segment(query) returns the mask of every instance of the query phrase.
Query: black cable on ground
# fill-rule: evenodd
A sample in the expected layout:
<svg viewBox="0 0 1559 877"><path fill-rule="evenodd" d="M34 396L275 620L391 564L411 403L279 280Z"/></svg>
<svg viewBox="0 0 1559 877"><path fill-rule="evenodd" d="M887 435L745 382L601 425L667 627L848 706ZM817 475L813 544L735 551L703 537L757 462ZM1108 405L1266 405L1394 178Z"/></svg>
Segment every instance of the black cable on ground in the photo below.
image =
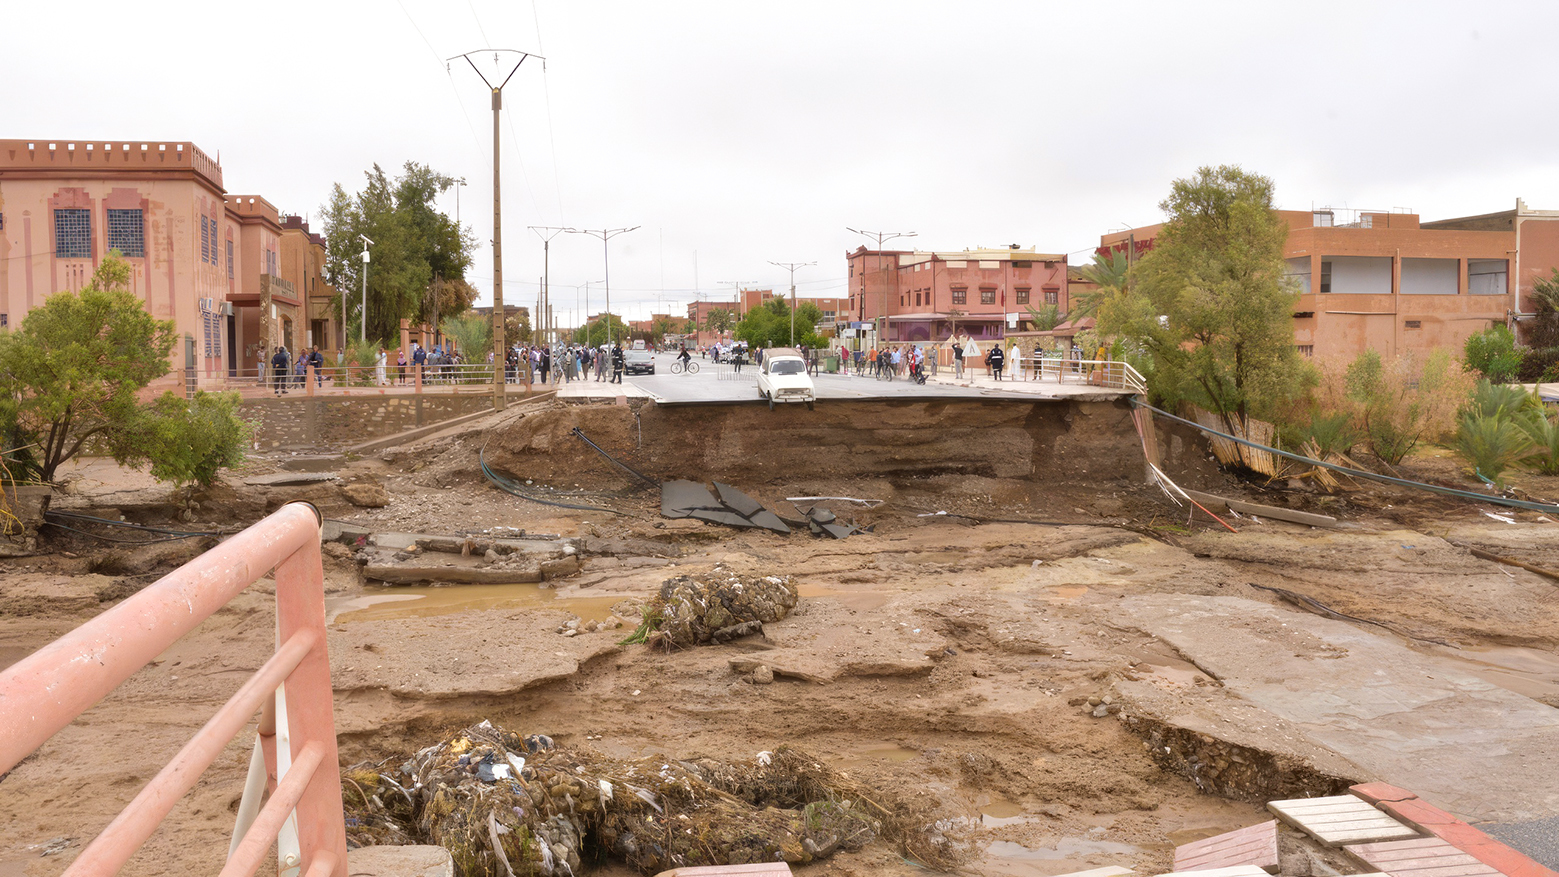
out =
<svg viewBox="0 0 1559 877"><path fill-rule="evenodd" d="M1328 469L1359 478L1437 493L1442 495L1552 514L1559 514L1559 505L1520 500L1418 482L1325 462L1264 445L1231 435L1178 416L1149 405L1135 395L1129 399L1134 407L1140 407L1177 422L1190 426L1203 432L1246 446L1271 453L1309 465Z"/></svg>
<svg viewBox="0 0 1559 877"><path fill-rule="evenodd" d="M147 532L185 537L200 536L220 536L228 534L220 531L187 531L164 528L105 518L61 510L51 509L45 512L45 517L53 516L97 523L105 525L139 530Z"/></svg>
<svg viewBox="0 0 1559 877"><path fill-rule="evenodd" d="M651 478L616 459L587 437L580 428L574 427L570 432L584 442L606 460L643 482L648 486L658 489L661 485L660 481Z"/></svg>
<svg viewBox="0 0 1559 877"><path fill-rule="evenodd" d="M567 503L541 498L526 491L516 482L495 473L485 462L485 445L479 452L479 464L482 472L494 485L508 493L530 501L545 505L576 510L597 511L626 516L621 512L613 509L588 505Z"/></svg>
<svg viewBox="0 0 1559 877"><path fill-rule="evenodd" d="M55 527L105 542L134 545L147 545L196 538L205 538L218 535L210 533L193 533L140 540L134 539L124 539L93 533L53 521L45 520L43 525Z"/></svg>

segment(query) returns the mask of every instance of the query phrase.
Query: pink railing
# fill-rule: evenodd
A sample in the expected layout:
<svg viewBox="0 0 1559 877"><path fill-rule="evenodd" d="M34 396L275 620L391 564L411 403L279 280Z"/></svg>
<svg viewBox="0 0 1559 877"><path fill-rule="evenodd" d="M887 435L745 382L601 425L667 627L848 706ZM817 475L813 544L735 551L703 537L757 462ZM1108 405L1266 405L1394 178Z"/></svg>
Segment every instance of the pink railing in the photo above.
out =
<svg viewBox="0 0 1559 877"><path fill-rule="evenodd" d="M253 875L275 842L280 871L313 877L346 877L347 861L325 629L319 512L308 503L293 502L4 671L0 671L0 776L8 772L52 736L269 571L275 569L278 647L274 655L258 670L74 861L65 875L115 874L151 835L226 746L260 712L255 754L223 876ZM262 808L258 800L267 787L272 792Z"/></svg>

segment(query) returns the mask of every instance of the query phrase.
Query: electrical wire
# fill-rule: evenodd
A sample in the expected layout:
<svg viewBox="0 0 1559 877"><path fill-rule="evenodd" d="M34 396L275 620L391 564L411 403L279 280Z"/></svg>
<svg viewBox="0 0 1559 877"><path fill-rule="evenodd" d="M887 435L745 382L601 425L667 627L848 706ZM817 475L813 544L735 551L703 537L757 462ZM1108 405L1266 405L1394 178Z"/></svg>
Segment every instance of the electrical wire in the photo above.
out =
<svg viewBox="0 0 1559 877"><path fill-rule="evenodd" d="M1559 504L1533 502L1483 494L1384 475L1322 461L1263 445L1216 430L1149 405L1136 396L1131 396L1131 404L1209 434L1255 449L1264 451L1309 465L1328 469L1359 478L1437 493L1442 495L1552 514L1559 514Z"/></svg>
<svg viewBox="0 0 1559 877"><path fill-rule="evenodd" d="M557 159L554 127L550 109L550 90L547 75L547 69L539 22L539 14L535 0L532 0L533 21L536 29L537 51L542 58L542 80L544 96L544 104L547 120L549 141L554 175L554 187L558 203L559 225L568 225L564 219L563 203L561 197L561 182Z"/></svg>
<svg viewBox="0 0 1559 877"><path fill-rule="evenodd" d="M120 544L143 545L156 544L195 538L205 538L208 534L171 535L157 538L143 540L118 538L90 532L53 521L44 520L43 525L50 526L69 531L91 538L107 542Z"/></svg>
<svg viewBox="0 0 1559 877"><path fill-rule="evenodd" d="M170 529L99 517L73 512L51 509L45 513L45 516L63 517L83 521L89 521L110 526L133 529L154 533L174 535L183 537L202 536L221 536L229 534L222 531L190 531Z"/></svg>

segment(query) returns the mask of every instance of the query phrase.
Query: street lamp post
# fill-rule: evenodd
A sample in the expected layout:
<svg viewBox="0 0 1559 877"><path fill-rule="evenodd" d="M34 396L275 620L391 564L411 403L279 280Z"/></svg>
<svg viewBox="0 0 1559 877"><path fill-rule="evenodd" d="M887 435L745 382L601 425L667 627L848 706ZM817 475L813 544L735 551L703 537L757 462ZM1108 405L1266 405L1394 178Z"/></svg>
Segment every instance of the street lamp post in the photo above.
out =
<svg viewBox="0 0 1559 877"><path fill-rule="evenodd" d="M573 233L588 234L599 237L603 242L604 281L606 306L605 312L607 325L607 343L610 348L613 342L612 326L610 322L611 315L609 275L609 240L614 236L636 230L639 226L633 227L601 230L565 228L564 232Z"/></svg>
<svg viewBox="0 0 1559 877"><path fill-rule="evenodd" d="M881 325L877 332L879 344L886 331L887 285L888 269L883 262L882 249L885 241L901 237L912 237L917 236L918 232L905 232L901 233L887 232L872 232L847 227L847 231L863 235L869 238L876 238L878 245L878 253L879 265L883 268L884 280L881 303L880 317Z"/></svg>
<svg viewBox="0 0 1559 877"><path fill-rule="evenodd" d="M363 264L362 275L362 292L360 316L360 343L366 343L366 294L368 265L370 260L369 249L367 249L375 243L364 235L358 234L363 243L362 260Z"/></svg>
<svg viewBox="0 0 1559 877"><path fill-rule="evenodd" d="M782 263L770 261L770 264L787 269L790 274L791 324L790 341L791 346L795 347L795 323L796 301L796 291L794 277L795 268L802 267L815 266L817 262L801 263Z"/></svg>

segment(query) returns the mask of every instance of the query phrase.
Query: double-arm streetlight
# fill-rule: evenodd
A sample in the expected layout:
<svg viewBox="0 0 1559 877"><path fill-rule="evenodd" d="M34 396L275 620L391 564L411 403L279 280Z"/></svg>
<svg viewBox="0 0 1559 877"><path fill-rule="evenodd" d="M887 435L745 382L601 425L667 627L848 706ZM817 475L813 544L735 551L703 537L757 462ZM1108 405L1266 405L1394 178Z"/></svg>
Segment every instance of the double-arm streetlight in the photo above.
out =
<svg viewBox="0 0 1559 877"><path fill-rule="evenodd" d="M884 276L881 304L881 325L877 334L879 343L886 331L887 287L888 268L883 262L882 250L885 241L901 237L912 237L917 236L918 232L878 232L866 231L847 227L847 231L863 235L869 238L875 238L878 245L877 250L879 265L883 268Z"/></svg>
<svg viewBox="0 0 1559 877"><path fill-rule="evenodd" d="M815 266L817 262L799 263L782 263L771 261L768 264L787 269L790 274L791 323L790 342L791 346L795 348L795 323L796 301L796 290L794 278L794 271L799 267Z"/></svg>
<svg viewBox="0 0 1559 877"><path fill-rule="evenodd" d="M639 226L625 228L609 229L581 229L567 228L563 230L568 233L587 234L599 237L603 242L604 281L606 302L607 340L609 348L613 342L611 316L609 276L609 240L615 236L636 230Z"/></svg>

